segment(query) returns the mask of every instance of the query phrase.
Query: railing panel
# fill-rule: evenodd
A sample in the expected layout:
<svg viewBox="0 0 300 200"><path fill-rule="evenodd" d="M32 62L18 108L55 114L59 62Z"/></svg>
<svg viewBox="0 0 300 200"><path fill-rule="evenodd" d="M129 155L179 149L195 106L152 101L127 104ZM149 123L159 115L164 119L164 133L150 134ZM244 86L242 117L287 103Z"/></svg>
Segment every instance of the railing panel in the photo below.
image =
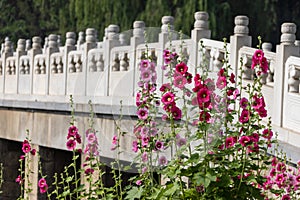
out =
<svg viewBox="0 0 300 200"><path fill-rule="evenodd" d="M16 94L17 92L17 86L18 86L17 82L18 74L17 69L18 71L17 64L17 57L15 56L11 57L9 57L6 59L5 68L5 74L6 72L5 81L5 93L10 94Z"/></svg>
<svg viewBox="0 0 300 200"><path fill-rule="evenodd" d="M32 80L32 72L33 72L31 64L30 56L26 55L24 55L20 57L19 73L18 88L18 93L21 94L31 94Z"/></svg>
<svg viewBox="0 0 300 200"><path fill-rule="evenodd" d="M63 57L64 56L62 52L58 52L60 53L53 53L50 57L50 64L49 83L49 94L52 95L65 95L66 89L66 69Z"/></svg>
<svg viewBox="0 0 300 200"><path fill-rule="evenodd" d="M67 75L67 95L79 95L84 96L85 94L85 82L86 80L85 73L82 72L87 68L82 64L83 62L83 51L71 51L68 56Z"/></svg>

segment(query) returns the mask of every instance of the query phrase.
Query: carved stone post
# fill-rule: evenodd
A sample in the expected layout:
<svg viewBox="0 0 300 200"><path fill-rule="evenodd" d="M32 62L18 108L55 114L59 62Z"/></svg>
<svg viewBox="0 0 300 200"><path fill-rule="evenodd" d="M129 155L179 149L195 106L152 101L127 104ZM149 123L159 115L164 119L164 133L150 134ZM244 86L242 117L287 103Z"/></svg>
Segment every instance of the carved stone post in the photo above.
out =
<svg viewBox="0 0 300 200"><path fill-rule="evenodd" d="M4 48L3 52L1 56L2 64L2 74L3 76L0 85L1 85L1 89L0 90L2 90L1 92L5 93L5 87L6 89L5 83L8 76L12 73L10 69L7 65L7 58L13 55L12 48L11 49L12 44L9 38L7 37L6 36L4 43Z"/></svg>
<svg viewBox="0 0 300 200"><path fill-rule="evenodd" d="M192 64L191 69L193 72L193 68L197 67L198 65L198 55L199 41L203 38L211 39L211 31L209 28L209 23L208 18L209 20L209 14L206 12L204 12L200 11L202 12L196 12L194 15L195 20L194 24L194 28L191 32L191 38L193 41L193 42L190 59L190 63Z"/></svg>
<svg viewBox="0 0 300 200"><path fill-rule="evenodd" d="M103 85L104 89L104 94L108 96L110 95L109 92L109 81L110 73L112 65L111 58L111 49L116 46L120 45L119 37L118 32L119 34L119 26L117 25L109 25L107 29L107 40L103 42L104 54L104 63L105 81L105 85Z"/></svg>
<svg viewBox="0 0 300 200"><path fill-rule="evenodd" d="M289 91L284 91L284 85L287 80L287 74L285 74L285 65L286 61L289 56L299 56L299 47L295 46L296 32L296 25L293 23L284 23L281 27L281 33L280 44L276 46L276 62L274 78L274 103L275 107L273 108L272 119L273 124L277 125L277 126L281 127L283 119L282 120L283 113L282 115L283 109L283 103L284 93Z"/></svg>
<svg viewBox="0 0 300 200"><path fill-rule="evenodd" d="M249 34L249 30L248 26L249 22L249 18L246 16L236 16L235 19L234 23L235 23L234 31L234 35L230 36L230 55L229 62L230 64L234 70L235 74L239 73L237 72L239 67L239 51L241 47L246 46L251 46L252 42L252 40L251 36L247 35Z"/></svg>
<svg viewBox="0 0 300 200"><path fill-rule="evenodd" d="M30 63L31 61L30 67L31 65L30 72L30 78L31 76L30 81L31 79L30 84L30 94L34 93L33 92L33 75L35 66L34 65L34 57L38 54L42 54L41 38L37 36L36 36L32 38L32 47L29 52L30 58Z"/></svg>
<svg viewBox="0 0 300 200"><path fill-rule="evenodd" d="M80 50L82 45L83 45L84 41L84 32L79 32L77 44L77 50Z"/></svg>
<svg viewBox="0 0 300 200"><path fill-rule="evenodd" d="M21 56L26 54L25 48L26 46L26 40L24 39L19 39L17 44L16 55L16 71L17 79L16 86L20 85L18 84L20 72L21 73L25 73L25 69L24 68L24 72L22 70L21 72L20 66L21 62L20 64L20 58ZM17 89L17 94L18 92L18 87Z"/></svg>

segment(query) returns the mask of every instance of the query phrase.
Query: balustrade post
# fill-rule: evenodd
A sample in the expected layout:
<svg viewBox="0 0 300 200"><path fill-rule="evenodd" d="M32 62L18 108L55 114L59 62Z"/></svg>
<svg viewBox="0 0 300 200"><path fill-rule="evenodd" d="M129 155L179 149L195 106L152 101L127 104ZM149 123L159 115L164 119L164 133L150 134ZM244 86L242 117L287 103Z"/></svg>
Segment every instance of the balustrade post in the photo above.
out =
<svg viewBox="0 0 300 200"><path fill-rule="evenodd" d="M25 52L26 44L26 40L24 39L19 39L17 44L16 55L16 75L17 77L16 82L15 86L16 84L17 93L19 92L18 88L19 82L18 84L19 80L19 77L20 73L25 73L25 71L21 71L20 66L21 62L20 64L20 58L22 55L26 55L26 50Z"/></svg>
<svg viewBox="0 0 300 200"><path fill-rule="evenodd" d="M64 48L63 62L64 64L63 68L64 78L64 94L67 94L67 82L68 64L68 56L69 52L76 50L76 34L73 32L67 32L66 35L66 40Z"/></svg>
<svg viewBox="0 0 300 200"><path fill-rule="evenodd" d="M2 57L2 65L3 83L3 93L7 93L6 88L6 80L9 76L10 75L15 73L15 70L11 69L8 65L10 63L7 63L7 58L13 56L12 43L9 38L10 37L6 37L4 43L4 51L1 57ZM10 90L9 93L11 93ZM8 86L9 88L9 85Z"/></svg>
<svg viewBox="0 0 300 200"><path fill-rule="evenodd" d="M81 50L81 47L84 43L84 32L80 31L82 32L79 32L77 44L77 50Z"/></svg>
<svg viewBox="0 0 300 200"><path fill-rule="evenodd" d="M229 63L233 69L235 74L238 74L238 69L240 64L239 51L241 47L246 46L251 46L252 44L252 38L249 34L249 30L248 26L249 22L249 18L246 16L236 16L234 21L235 25L234 30L234 35L230 36L230 46L229 53L230 51Z"/></svg>
<svg viewBox="0 0 300 200"><path fill-rule="evenodd" d="M285 68L285 63L289 56L299 56L299 47L295 45L296 35L295 35L297 27L294 23L283 23L281 27L281 33L280 42L281 43L276 46L276 62L274 78L274 104L272 120L273 124L274 124L280 127L282 126L283 118L282 120L283 114L283 110L284 98L285 92L289 92L288 91L284 91L284 84L288 81L287 74L285 74L286 69Z"/></svg>
<svg viewBox="0 0 300 200"><path fill-rule="evenodd" d="M34 57L39 54L42 54L41 38L38 36L36 36L32 38L32 47L30 48L29 43L28 41L27 44L27 48L29 48L31 49L28 52L28 53L30 57L30 70L29 75L30 73L29 93L32 94L33 94L33 74L35 71L34 61Z"/></svg>
<svg viewBox="0 0 300 200"><path fill-rule="evenodd" d="M143 21L135 21L133 24L133 37L131 37L130 41L131 49L135 52L132 52L132 56L133 55L131 60L129 60L129 66L132 66L133 70L132 72L134 76L133 79L133 94L131 95L135 96L135 88L137 88L137 84L139 80L139 62L137 62L138 59L140 55L139 56L137 50L136 52L137 47L139 44L143 44L145 41L145 37L144 33L145 29L145 22Z"/></svg>
<svg viewBox="0 0 300 200"><path fill-rule="evenodd" d="M105 77L103 78L107 79L105 81L105 85L103 85L104 89L104 94L108 96L110 95L109 92L109 91L110 71L112 70L111 53L111 49L116 46L118 46L120 45L119 36L119 26L117 25L112 25L112 24L108 26L107 31L107 40L103 41L104 55L104 67Z"/></svg>
<svg viewBox="0 0 300 200"><path fill-rule="evenodd" d="M157 64L158 68L159 68L164 65L163 52L167 48L172 51L173 50L169 48L171 47L166 46L166 43L177 38L176 37L174 30L174 17L170 16L163 16L161 20L162 24L161 29L161 33L159 33L159 39L160 51L157 52L158 55L156 56L158 57ZM157 82L158 84L162 84L164 80L163 79L165 78L163 74L162 70L159 70L157 74Z"/></svg>
<svg viewBox="0 0 300 200"><path fill-rule="evenodd" d="M209 14L206 12L199 11L201 12L196 12L194 15L195 20L194 24L194 28L191 32L191 38L193 42L192 48L191 51L190 62L192 65L191 71L192 69L197 67L198 61L198 57L199 41L203 38L211 39L211 31L209 28L209 23L208 18L209 20Z"/></svg>

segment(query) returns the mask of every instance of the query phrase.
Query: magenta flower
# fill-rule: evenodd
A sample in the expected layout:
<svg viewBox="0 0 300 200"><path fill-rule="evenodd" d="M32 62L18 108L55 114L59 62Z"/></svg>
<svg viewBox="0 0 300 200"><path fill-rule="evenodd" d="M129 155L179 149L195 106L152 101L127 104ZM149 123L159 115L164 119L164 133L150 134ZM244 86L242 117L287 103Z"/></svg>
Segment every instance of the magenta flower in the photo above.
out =
<svg viewBox="0 0 300 200"><path fill-rule="evenodd" d="M147 136L142 136L142 146L144 147L148 146L150 138Z"/></svg>
<svg viewBox="0 0 300 200"><path fill-rule="evenodd" d="M145 70L141 72L141 77L142 81L147 82L149 82L151 80L152 76L152 72L149 70Z"/></svg>
<svg viewBox="0 0 300 200"><path fill-rule="evenodd" d="M90 175L94 173L94 169L90 168L86 168L88 169L85 169L85 173L86 175Z"/></svg>
<svg viewBox="0 0 300 200"><path fill-rule="evenodd" d="M23 180L19 174L18 176L15 180L15 182L19 184L20 186L23 182Z"/></svg>
<svg viewBox="0 0 300 200"><path fill-rule="evenodd" d="M70 126L68 130L68 134L67 139L69 139L71 137L75 137L75 136L78 132L78 128L76 126L72 125L73 126Z"/></svg>
<svg viewBox="0 0 300 200"><path fill-rule="evenodd" d="M225 141L225 147L228 148L233 147L236 142L234 137L227 137Z"/></svg>
<svg viewBox="0 0 300 200"><path fill-rule="evenodd" d="M183 76L182 75L174 77L174 81L173 82L174 86L180 89L183 89L186 84L187 84L187 79Z"/></svg>
<svg viewBox="0 0 300 200"><path fill-rule="evenodd" d="M135 182L137 183L135 184L139 186L142 185L142 180L138 180Z"/></svg>
<svg viewBox="0 0 300 200"><path fill-rule="evenodd" d="M160 141L156 141L155 146L156 151L157 150L161 150L164 149L164 143Z"/></svg>
<svg viewBox="0 0 300 200"><path fill-rule="evenodd" d="M241 113L241 115L239 119L239 120L241 123L245 123L249 121L250 113L247 109L244 109Z"/></svg>
<svg viewBox="0 0 300 200"><path fill-rule="evenodd" d="M113 145L117 145L118 139L117 135L114 135L112 139L112 143Z"/></svg>
<svg viewBox="0 0 300 200"><path fill-rule="evenodd" d="M259 62L262 72L262 73L266 74L264 73L267 73L268 69L268 62L266 58L264 56Z"/></svg>
<svg viewBox="0 0 300 200"><path fill-rule="evenodd" d="M143 108L142 108L138 110L137 113L139 119L146 120L148 116L148 110L147 110Z"/></svg>
<svg viewBox="0 0 300 200"><path fill-rule="evenodd" d="M259 134L257 133L253 133L251 137L252 142L257 143L259 140Z"/></svg>
<svg viewBox="0 0 300 200"><path fill-rule="evenodd" d="M286 194L282 196L281 200L290 200L291 199L289 195L290 194Z"/></svg>
<svg viewBox="0 0 300 200"><path fill-rule="evenodd" d="M135 151L135 154L138 150L138 142L136 140L132 142L132 149L134 153Z"/></svg>
<svg viewBox="0 0 300 200"><path fill-rule="evenodd" d="M218 89L222 89L226 87L227 83L226 78L225 76L219 76L217 80L216 85Z"/></svg>
<svg viewBox="0 0 300 200"><path fill-rule="evenodd" d="M244 147L248 145L251 141L250 137L246 136L242 136L239 141L240 144Z"/></svg>
<svg viewBox="0 0 300 200"><path fill-rule="evenodd" d="M95 133L89 133L87 137L87 139L88 143L92 144L97 142L97 139Z"/></svg>
<svg viewBox="0 0 300 200"><path fill-rule="evenodd" d="M30 152L31 151L31 147L27 140L26 139L23 143L22 148L22 150L25 154Z"/></svg>
<svg viewBox="0 0 300 200"><path fill-rule="evenodd" d="M182 112L178 107L174 106L171 110L172 115L174 120L180 120L182 116Z"/></svg>
<svg viewBox="0 0 300 200"><path fill-rule="evenodd" d="M72 150L73 151L75 149L76 145L76 141L72 139L71 139L67 141L66 145L68 150Z"/></svg>
<svg viewBox="0 0 300 200"><path fill-rule="evenodd" d="M244 109L246 109L248 105L248 99L244 97L240 100L240 107Z"/></svg>
<svg viewBox="0 0 300 200"><path fill-rule="evenodd" d="M162 156L159 157L158 162L159 165L163 166L167 165L168 161L166 157L162 155Z"/></svg>
<svg viewBox="0 0 300 200"><path fill-rule="evenodd" d="M276 169L279 173L280 172L284 173L286 170L286 165L284 163L280 162L279 162L276 167Z"/></svg>
<svg viewBox="0 0 300 200"><path fill-rule="evenodd" d="M188 68L186 64L183 62L178 63L175 67L175 71L183 75L187 72Z"/></svg>
<svg viewBox="0 0 300 200"><path fill-rule="evenodd" d="M142 60L140 63L140 71L143 71L149 69L150 65L150 64L149 60Z"/></svg>
<svg viewBox="0 0 300 200"><path fill-rule="evenodd" d="M171 87L170 83L164 83L160 88L161 93L162 92L165 92L171 89Z"/></svg>
<svg viewBox="0 0 300 200"><path fill-rule="evenodd" d="M278 174L277 173L276 178L275 180L278 185L282 185L282 184L285 180L285 178L283 174Z"/></svg>
<svg viewBox="0 0 300 200"><path fill-rule="evenodd" d="M262 50L256 50L252 58L252 63L251 68L254 69L256 65L258 65L260 61L264 56L264 54Z"/></svg>
<svg viewBox="0 0 300 200"><path fill-rule="evenodd" d="M229 79L230 81L230 82L234 84L235 82L235 76L232 72Z"/></svg>
<svg viewBox="0 0 300 200"><path fill-rule="evenodd" d="M210 123L211 116L209 112L205 111L201 111L199 118L199 121L205 121L206 123Z"/></svg>
<svg viewBox="0 0 300 200"><path fill-rule="evenodd" d="M177 146L180 147L186 145L186 139L181 137L179 137L176 141Z"/></svg>
<svg viewBox="0 0 300 200"><path fill-rule="evenodd" d="M38 182L38 186L40 189L40 193L43 194L43 193L47 192L48 188L48 186L45 179L43 178L41 178Z"/></svg>
<svg viewBox="0 0 300 200"><path fill-rule="evenodd" d="M206 88L207 87L203 87L198 91L197 96L198 104L202 104L207 102L210 101L210 97L211 91Z"/></svg>
<svg viewBox="0 0 300 200"><path fill-rule="evenodd" d="M148 161L148 157L147 152L143 152L141 156L143 162L147 162Z"/></svg>
<svg viewBox="0 0 300 200"><path fill-rule="evenodd" d="M170 103L174 102L175 95L171 92L166 92L162 97L161 102L165 105L170 104Z"/></svg>
<svg viewBox="0 0 300 200"><path fill-rule="evenodd" d="M36 149L33 149L29 152L34 156L36 153Z"/></svg>
<svg viewBox="0 0 300 200"><path fill-rule="evenodd" d="M271 139L273 135L273 134L272 130L268 129L265 129L264 131L263 129L262 136L267 139Z"/></svg>

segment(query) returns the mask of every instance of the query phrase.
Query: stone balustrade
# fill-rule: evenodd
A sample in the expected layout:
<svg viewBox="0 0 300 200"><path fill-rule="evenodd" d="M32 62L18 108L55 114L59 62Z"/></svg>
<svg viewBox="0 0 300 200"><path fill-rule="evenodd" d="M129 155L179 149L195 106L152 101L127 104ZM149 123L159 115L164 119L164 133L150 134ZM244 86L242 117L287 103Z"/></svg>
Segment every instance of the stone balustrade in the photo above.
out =
<svg viewBox="0 0 300 200"><path fill-rule="evenodd" d="M194 16L195 20L190 36L180 34L174 30L174 18L170 16L164 16L161 21L162 25L154 31L149 30L143 21L134 21L133 30L120 33L120 26L112 24L107 27L102 42L97 39L97 30L89 28L84 32L67 32L65 36L65 44L61 44L61 36L51 34L43 40L37 36L30 40L19 39L15 50L8 36L2 45L0 60L0 106L35 109L69 111L69 95L73 95L79 111L88 112L87 103L90 99L95 105L95 112L105 114L117 114L121 99L126 107L124 115L135 115L135 94L139 77L138 65L146 54L157 64L157 81L159 86L166 78L160 69L163 64L163 50L167 48L177 52L188 65L192 71L197 71L196 67L204 64L210 71L217 71L222 67L226 52L229 57L229 63L237 74L241 72L238 67L242 68L242 78L246 84L253 81L254 72L251 68L252 56L256 49L252 47L252 38L249 34L249 20L247 16L236 16L233 34L227 42L212 40L209 28L209 15L205 12L196 12ZM292 23L283 23L281 30L282 34L280 39L281 43L276 45L276 51L272 53L272 43L263 43L262 48L269 63L270 68L268 74L263 76L263 91L266 97L268 111L273 120L273 125L280 131L285 133L280 135L282 140L292 143L300 142L299 122L300 104L299 98L300 68L300 61L298 57L300 53L299 43L296 39L296 25ZM154 37L154 41L149 42L149 33L159 32ZM293 139L286 135L293 135Z"/></svg>

